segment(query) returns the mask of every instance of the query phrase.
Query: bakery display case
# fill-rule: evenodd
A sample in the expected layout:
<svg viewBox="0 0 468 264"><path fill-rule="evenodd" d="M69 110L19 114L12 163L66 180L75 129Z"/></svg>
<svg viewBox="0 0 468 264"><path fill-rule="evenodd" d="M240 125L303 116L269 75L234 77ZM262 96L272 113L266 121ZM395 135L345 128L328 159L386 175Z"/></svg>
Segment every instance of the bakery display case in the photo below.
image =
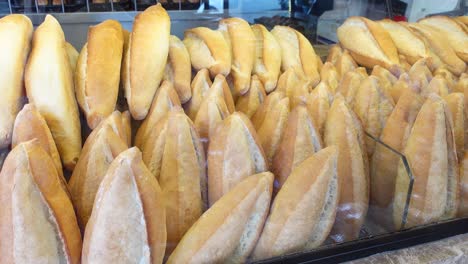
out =
<svg viewBox="0 0 468 264"><path fill-rule="evenodd" d="M154 0L8 0L0 3L0 91L0 170L0 238L0 262L23 263L44 262L93 263L338 263L468 232L467 116L468 62L468 27L466 1L448 1L442 5L418 1L337 1Z"/></svg>

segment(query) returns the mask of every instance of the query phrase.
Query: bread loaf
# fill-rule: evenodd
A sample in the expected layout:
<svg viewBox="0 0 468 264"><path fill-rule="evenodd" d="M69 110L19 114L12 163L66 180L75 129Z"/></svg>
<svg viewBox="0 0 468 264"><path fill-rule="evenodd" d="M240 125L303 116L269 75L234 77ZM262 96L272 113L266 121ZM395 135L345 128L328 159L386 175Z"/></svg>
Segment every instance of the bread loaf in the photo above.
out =
<svg viewBox="0 0 468 264"><path fill-rule="evenodd" d="M73 45L68 42L66 42L66 46L65 46L69 60L70 65L72 70L72 73L75 73L77 63L79 55L78 51L77 51Z"/></svg>
<svg viewBox="0 0 468 264"><path fill-rule="evenodd" d="M340 78L346 73L350 71L355 70L358 66L350 54L346 49L343 53L334 64L338 73L338 75Z"/></svg>
<svg viewBox="0 0 468 264"><path fill-rule="evenodd" d="M139 128L136 134L135 139L135 146L141 148L144 144L151 136L154 131L154 127L158 122L160 120L166 116L168 112L177 107L182 107L176 92L171 82L167 81L163 81L154 98L151 107L147 116Z"/></svg>
<svg viewBox="0 0 468 264"><path fill-rule="evenodd" d="M278 77L280 73L281 61L281 48L275 38L262 24L256 24L251 26L253 32L255 37L256 48L255 53L255 61L253 71L258 77L263 84L267 93L272 92L276 87Z"/></svg>
<svg viewBox="0 0 468 264"><path fill-rule="evenodd" d="M198 71L191 83L191 92L192 96L190 100L184 104L184 108L187 115L193 120L194 120L199 109L202 101L212 84L212 82L209 75L209 71L207 69L203 69Z"/></svg>
<svg viewBox="0 0 468 264"><path fill-rule="evenodd" d="M224 38L222 33L205 27L197 27L185 31L183 42L189 53L192 66L196 71L198 71L205 68L210 70L209 71L212 78L219 74L226 76L231 72L231 54L230 47Z"/></svg>
<svg viewBox="0 0 468 264"><path fill-rule="evenodd" d="M166 244L166 217L163 198L159 184L143 163L140 151L134 147L121 153L111 164L99 187L90 219L86 228L83 244L82 263L106 263L131 262L137 260L146 263L162 263Z"/></svg>
<svg viewBox="0 0 468 264"><path fill-rule="evenodd" d="M321 82L323 82L327 83L330 90L333 94L335 93L339 83L340 79L339 75L335 67L332 63L328 62L326 62L323 66L321 71L320 74Z"/></svg>
<svg viewBox="0 0 468 264"><path fill-rule="evenodd" d="M166 65L163 79L167 80L172 82L181 102L184 103L191 99L191 67L190 56L187 49L181 40L177 36L171 35L169 39L169 47L168 60Z"/></svg>
<svg viewBox="0 0 468 264"><path fill-rule="evenodd" d="M141 120L145 118L149 110L151 103L163 77L164 71L168 56L169 50L170 22L169 16L161 4L148 7L144 12L138 14L135 18L133 25L133 30L129 37L128 49L124 57L123 65L124 69L123 79L125 94L132 117L137 120Z"/></svg>
<svg viewBox="0 0 468 264"><path fill-rule="evenodd" d="M299 32L289 27L276 25L271 32L278 42L281 48L281 68L283 72L291 68L297 68L301 70L309 84L313 86L317 85L320 80L317 57L313 48L309 41Z"/></svg>
<svg viewBox="0 0 468 264"><path fill-rule="evenodd" d="M273 158L272 163L271 170L275 176L275 189L279 190L286 181L293 170L300 164L316 152L322 149L323 145L321 137L313 119L309 114L307 108L304 106L298 106L293 109L289 115L277 150Z"/></svg>
<svg viewBox="0 0 468 264"><path fill-rule="evenodd" d="M286 97L284 93L280 91L276 90L275 91L271 93L267 96L262 104L258 107L256 112L255 113L251 118L252 123L255 129L257 130L260 125L264 122L265 118L267 112L272 111L278 102L282 99Z"/></svg>
<svg viewBox="0 0 468 264"><path fill-rule="evenodd" d="M336 147L329 147L318 152L300 163L292 172L277 195L272 205L271 211L252 257L257 260L279 256L289 253L312 249L321 245L327 237L333 225L337 209L340 191L337 173L337 159L338 153ZM304 217L304 212L307 212L307 217Z"/></svg>
<svg viewBox="0 0 468 264"><path fill-rule="evenodd" d="M262 104L266 97L266 93L263 84L257 76L256 74L251 77L251 82L249 91L245 94L240 96L239 97L236 102L236 110L244 113L250 118L256 111L258 107Z"/></svg>
<svg viewBox="0 0 468 264"><path fill-rule="evenodd" d="M427 25L436 29L440 31L446 40L448 42L459 58L468 63L468 34L466 26L463 26L450 17L442 16L432 16L430 17L424 18L418 21L419 24Z"/></svg>
<svg viewBox="0 0 468 264"><path fill-rule="evenodd" d="M458 92L465 93L465 90L468 89L468 73L463 73L459 78L455 85L454 86L453 92Z"/></svg>
<svg viewBox="0 0 468 264"><path fill-rule="evenodd" d="M100 129L101 126L109 125L116 134L125 142L127 146L131 146L132 132L130 117L129 111L122 112L122 113L118 111L114 111L111 115L104 119L96 129ZM86 140L91 140L95 134L91 133Z"/></svg>
<svg viewBox="0 0 468 264"><path fill-rule="evenodd" d="M270 172L265 172L247 177L235 186L232 190L228 192L209 209L203 215L187 232L175 250L169 258L167 264L180 263L244 263L254 248L259 237L269 210L272 191L273 176Z"/></svg>
<svg viewBox="0 0 468 264"><path fill-rule="evenodd" d="M418 113L424 101L419 95L410 90L404 90L399 100L394 109L388 118L386 124L381 133L380 139L385 145L378 143L376 145L371 164L371 185L369 214L374 221L389 231L394 230L395 226L392 215L395 187L398 171L398 163L403 157L393 151L402 153L405 147L415 120ZM401 218L397 221L401 224Z"/></svg>
<svg viewBox="0 0 468 264"><path fill-rule="evenodd" d="M404 153L414 178L414 182L408 209L406 224L402 226L403 213L407 197L409 178L403 163L399 163L398 175L396 181L393 209L394 221L397 229L405 227L406 228L429 223L446 218L455 217L459 202L458 180L458 165L456 155L452 119L445 103L438 95L431 94L426 100L417 116L406 145Z"/></svg>
<svg viewBox="0 0 468 264"><path fill-rule="evenodd" d="M343 54L343 50L339 44L335 44L333 45L332 45L328 52L326 62L329 62L335 65Z"/></svg>
<svg viewBox="0 0 468 264"><path fill-rule="evenodd" d="M466 25L464 26L468 26L468 16L464 15L466 16L462 16L454 17L454 18L457 22Z"/></svg>
<svg viewBox="0 0 468 264"><path fill-rule="evenodd" d="M325 125L325 123L328 113L330 107L333 99L333 96L330 91L326 83L321 82L310 94L308 97L306 105L309 112L315 123L317 130L321 136L323 136Z"/></svg>
<svg viewBox="0 0 468 264"><path fill-rule="evenodd" d="M249 90L250 84L250 79L253 68L254 68L256 47L256 39L254 34L247 21L240 18L228 18L222 19L219 23L218 31L220 31L228 44L231 54L231 75L233 79L234 89L235 93L244 94Z"/></svg>
<svg viewBox="0 0 468 264"><path fill-rule="evenodd" d="M39 262L48 263L80 263L81 245L81 238L73 206L62 184L53 161L42 148L37 140L32 140L18 145L11 151L6 160L0 175L0 200L2 204L2 210L0 210L0 234L2 238L0 245L0 263L35 263Z"/></svg>
<svg viewBox="0 0 468 264"><path fill-rule="evenodd" d="M410 90L417 94L418 90L412 82L408 74L406 73L402 73L404 74L401 74L397 81L392 85L390 89L390 93L395 103L396 105L402 95L406 90Z"/></svg>
<svg viewBox="0 0 468 264"><path fill-rule="evenodd" d="M34 34L32 49L25 72L25 85L29 102L34 104L38 110L45 119L51 131L61 157L64 167L71 171L75 166L81 151L81 128L77 103L75 98L72 73L67 53L65 47L65 41L63 32L57 20L50 15L47 15L44 21L36 30ZM45 87L47 88L47 93L44 92Z"/></svg>
<svg viewBox="0 0 468 264"><path fill-rule="evenodd" d="M304 76L298 68L290 68L281 74L278 80L277 91L283 92L289 99L292 108L299 104L306 102L308 93L312 86L306 81Z"/></svg>
<svg viewBox="0 0 468 264"><path fill-rule="evenodd" d="M337 172L340 194L336 217L333 228L330 234L331 239L336 242L342 242L357 239L361 228L364 222L367 212L369 200L369 175L367 155L364 139L364 133L362 127L357 118L346 104L344 98L340 95L336 95L327 117L325 128L324 142L326 146L330 146L335 145L338 149Z"/></svg>
<svg viewBox="0 0 468 264"><path fill-rule="evenodd" d="M59 153L49 128L45 120L32 104L26 104L18 114L15 121L13 131L12 141L11 145L12 149L21 143L36 139L38 144L50 157L56 169L63 189L69 194L67 186L67 182L63 174L63 171Z"/></svg>
<svg viewBox="0 0 468 264"><path fill-rule="evenodd" d="M440 31L423 24L417 23L410 23L409 27L423 36L428 44L431 51L439 57L443 64L453 73L458 76L466 70L466 65L464 61L460 59L452 48L449 43L445 37Z"/></svg>
<svg viewBox="0 0 468 264"><path fill-rule="evenodd" d="M371 135L373 138L378 139L385 124L394 107L394 103L390 94L384 90L380 83L378 78L374 76L368 76L362 83L357 92L354 107L354 111L361 121L364 131ZM365 139L367 152L370 158L374 152L375 142L372 138L366 136Z"/></svg>
<svg viewBox="0 0 468 264"><path fill-rule="evenodd" d="M24 70L30 49L30 45L33 29L30 19L23 15L16 14L6 16L0 19L0 89L2 92L2 96L0 96L0 148L6 148L10 145L13 130L13 126L17 113L21 110L23 103L24 89L23 78Z"/></svg>
<svg viewBox="0 0 468 264"><path fill-rule="evenodd" d="M114 20L107 20L97 25L89 28L87 42L82 49L78 61L75 76L75 89L77 100L87 120L88 126L92 129L96 128L100 122L114 111L119 90L120 75L123 47L123 36L121 24Z"/></svg>
<svg viewBox="0 0 468 264"><path fill-rule="evenodd" d="M254 174L266 171L268 170L268 164L256 132L249 119L243 114L239 112L235 112L218 125L210 139L207 157L208 165L208 192L209 204L212 205L236 185L247 177Z"/></svg>
<svg viewBox="0 0 468 264"><path fill-rule="evenodd" d="M425 97L429 96L432 93L434 93L442 97L443 97L449 94L449 89L448 84L444 77L443 77L439 75L438 76L434 76L428 84L428 85L422 88L421 91L421 95Z"/></svg>
<svg viewBox="0 0 468 264"><path fill-rule="evenodd" d="M372 68L376 65L379 65L393 72L394 74L399 75L401 71L399 64L400 64L397 49L392 39L385 29L376 22L375 22L363 17L348 17L345 21L337 30L337 35L341 45L350 52L351 55L357 63L368 68Z"/></svg>
<svg viewBox="0 0 468 264"><path fill-rule="evenodd" d="M337 93L339 93L343 95L348 105L351 109L354 107L356 95L362 82L363 82L366 77L359 73L359 70L354 70L356 71L351 71L344 74L337 89Z"/></svg>
<svg viewBox="0 0 468 264"><path fill-rule="evenodd" d="M414 64L413 65L408 72L408 74L415 89L416 89L417 93L420 93L428 84L431 80L432 80L433 76L430 69L428 67L426 59L422 59L420 60L419 60Z"/></svg>
<svg viewBox="0 0 468 264"><path fill-rule="evenodd" d="M468 153L466 152L465 151L464 157L460 162L460 166L459 164L460 170L460 202L458 210L458 215L459 217L466 216L468 215Z"/></svg>
<svg viewBox="0 0 468 264"><path fill-rule="evenodd" d="M435 76L440 76L444 78L447 82L448 87L450 92L455 92L455 88L457 81L458 83L458 78L445 67L440 67L432 74Z"/></svg>
<svg viewBox="0 0 468 264"><path fill-rule="evenodd" d="M397 82L398 78L396 77L386 69L378 65L376 65L373 69L371 73L371 75L378 77L381 86L387 93L391 93L392 86Z"/></svg>
<svg viewBox="0 0 468 264"><path fill-rule="evenodd" d="M451 114L452 119L453 123L453 133L454 131L456 149L458 161L462 161L465 150L464 145L465 138L464 137L464 124L465 120L464 107L464 93L451 93L443 98L445 101Z"/></svg>
<svg viewBox="0 0 468 264"><path fill-rule="evenodd" d="M166 213L167 241L166 255L170 254L184 234L201 215L207 207L207 182L205 166L206 162L202 144L198 135L192 122L181 109L169 112L166 118L159 123L153 133L150 134L151 138L147 140L145 145L141 148L143 155L143 160L158 181L160 185L165 203Z"/></svg>
<svg viewBox="0 0 468 264"><path fill-rule="evenodd" d="M214 80L212 85L211 86L209 91L208 94L213 93L214 93L218 96L223 98L230 113L233 113L235 110L235 106L233 96L231 93L230 86L229 86L226 78L222 75L217 75Z"/></svg>

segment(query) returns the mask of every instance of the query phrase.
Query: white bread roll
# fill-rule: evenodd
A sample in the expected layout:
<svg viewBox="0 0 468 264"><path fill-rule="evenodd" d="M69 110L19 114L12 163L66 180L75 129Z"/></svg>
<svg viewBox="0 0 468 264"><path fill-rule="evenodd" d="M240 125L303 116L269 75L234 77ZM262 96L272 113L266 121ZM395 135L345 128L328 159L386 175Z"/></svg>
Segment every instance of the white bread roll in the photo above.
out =
<svg viewBox="0 0 468 264"><path fill-rule="evenodd" d="M314 121L317 130L322 137L324 133L325 124L329 109L333 100L333 96L329 89L327 84L320 82L315 88L309 95L307 99L306 105L309 112Z"/></svg>
<svg viewBox="0 0 468 264"><path fill-rule="evenodd" d="M250 118L256 111L258 107L262 104L266 97L266 92L264 86L260 80L257 75L253 75L251 78L250 88L248 92L238 97L236 103L236 110L244 113Z"/></svg>
<svg viewBox="0 0 468 264"><path fill-rule="evenodd" d="M183 43L177 36L171 35L169 41L169 52L168 59L165 70L164 75L164 79L172 82L181 102L184 103L191 99L191 94L191 74L192 74L190 58L188 51Z"/></svg>
<svg viewBox="0 0 468 264"><path fill-rule="evenodd" d="M193 120L194 120L199 109L201 103L206 95L212 84L212 82L209 75L209 71L207 69L203 69L198 71L191 83L191 92L192 96L190 100L184 104L184 109L187 115Z"/></svg>

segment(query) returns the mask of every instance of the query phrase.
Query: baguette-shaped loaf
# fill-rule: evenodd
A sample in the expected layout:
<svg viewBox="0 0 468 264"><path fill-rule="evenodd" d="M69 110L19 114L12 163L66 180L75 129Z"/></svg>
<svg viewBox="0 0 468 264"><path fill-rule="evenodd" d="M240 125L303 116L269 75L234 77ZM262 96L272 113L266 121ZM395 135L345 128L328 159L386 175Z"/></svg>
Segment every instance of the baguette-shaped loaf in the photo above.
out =
<svg viewBox="0 0 468 264"><path fill-rule="evenodd" d="M32 104L26 104L18 114L15 121L13 131L12 141L11 145L12 149L21 143L36 139L45 152L49 155L53 162L59 176L63 188L68 191L66 178L64 178L62 165L58 151L49 128L45 120L42 116Z"/></svg>
<svg viewBox="0 0 468 264"><path fill-rule="evenodd" d="M129 111L126 111L122 113L118 111L114 111L111 115L104 119L96 129L100 129L101 126L109 125L118 136L125 142L127 146L131 146L132 134L131 121L131 117ZM86 140L90 140L96 134L91 133Z"/></svg>
<svg viewBox="0 0 468 264"><path fill-rule="evenodd" d="M76 167L70 179L69 184L70 191L76 211L78 222L83 233L91 215L92 210L98 188L104 177L112 161L122 152L128 148L124 138L120 137L110 124L103 124L93 131L86 141Z"/></svg>
<svg viewBox="0 0 468 264"><path fill-rule="evenodd" d="M258 123L254 123L254 125L258 135L259 141L266 156L269 165L271 165L274 156L276 152L287 121L290 110L290 102L289 98L285 97L277 102L276 104L270 106L266 112L263 121Z"/></svg>
<svg viewBox="0 0 468 264"><path fill-rule="evenodd" d="M189 52L191 63L193 68L198 71L202 69L208 69L212 78L219 74L226 76L231 72L231 52L230 47L224 38L221 32L204 27L197 27L185 31L183 42Z"/></svg>
<svg viewBox="0 0 468 264"><path fill-rule="evenodd" d="M400 63L397 49L392 39L385 29L376 22L375 22L363 17L349 17L337 30L338 39L343 47L348 50L357 63L368 68L373 68L376 64L386 68L399 75L399 65Z"/></svg>
<svg viewBox="0 0 468 264"><path fill-rule="evenodd" d="M437 95L431 94L426 100L418 114L415 121L403 153L407 160L414 178L414 182L407 214L406 228L426 224L446 218L455 217L459 202L459 171L455 148L455 140L453 132L453 124L451 115L444 101ZM395 197L393 207L394 222L397 229L401 227L408 189L409 177L403 164L400 160L395 189Z"/></svg>
<svg viewBox="0 0 468 264"><path fill-rule="evenodd" d="M191 83L191 92L192 96L190 100L184 104L184 108L187 115L193 120L194 120L202 102L208 91L212 85L212 82L210 78L209 71L206 69L202 69L198 71Z"/></svg>
<svg viewBox="0 0 468 264"><path fill-rule="evenodd" d="M321 83L322 82L323 82L329 85L328 86L333 94L335 93L339 83L340 79L339 75L337 70L333 64L329 62L325 62L320 72Z"/></svg>
<svg viewBox="0 0 468 264"><path fill-rule="evenodd" d="M384 127L386 122L394 107L393 99L389 93L384 90L377 77L373 76L368 76L362 83L356 95L354 107L354 111L361 121L364 131L371 135L373 137L377 139L380 137L381 132ZM371 157L373 153L375 145L375 141L373 139L366 136L365 138L368 155Z"/></svg>
<svg viewBox="0 0 468 264"><path fill-rule="evenodd" d="M343 54L343 50L339 44L334 44L336 45L332 45L328 52L328 56L327 57L326 62L329 62L335 65L339 59L342 55Z"/></svg>
<svg viewBox="0 0 468 264"><path fill-rule="evenodd" d="M410 90L416 93L418 92L418 90L412 82L408 74L406 73L402 73L404 74L401 74L397 81L392 85L390 89L390 93L395 103L396 104L397 104L400 98L406 90Z"/></svg>
<svg viewBox="0 0 468 264"><path fill-rule="evenodd" d="M379 139L388 146L377 144L372 158L371 167L371 185L369 214L377 222L386 229L391 230L395 228L392 215L395 186L398 170L398 163L402 157L394 152L395 151L402 153L405 147L414 122L419 111L424 101L420 96L410 90L402 91L400 99L388 119Z"/></svg>
<svg viewBox="0 0 468 264"><path fill-rule="evenodd" d="M218 30L222 33L230 49L231 55L231 71L230 73L233 79L234 89L235 93L244 94L249 90L251 74L254 67L256 47L256 38L248 22L240 18L233 17L222 19L219 23Z"/></svg>
<svg viewBox="0 0 468 264"><path fill-rule="evenodd" d="M462 24L466 26L467 28L468 26L468 16L464 15L466 16L462 16L454 17L454 18L457 22Z"/></svg>
<svg viewBox="0 0 468 264"><path fill-rule="evenodd" d="M77 100L87 120L88 126L92 129L96 128L100 122L114 111L119 90L120 74L123 49L123 37L122 28L119 22L114 20L107 20L97 25L89 28L87 42L82 49L78 61L75 74L75 90Z"/></svg>
<svg viewBox="0 0 468 264"><path fill-rule="evenodd" d="M467 91L468 92L466 89L468 89L468 73L463 73L455 84L453 90L453 92L457 92L466 93L465 91Z"/></svg>
<svg viewBox="0 0 468 264"><path fill-rule="evenodd" d="M420 93L428 84L432 79L433 77L432 73L428 66L427 60L425 59L420 59L414 64L412 66L408 72L408 74L415 89L416 89L417 93Z"/></svg>
<svg viewBox="0 0 468 264"><path fill-rule="evenodd" d="M333 99L333 96L328 87L326 83L321 82L310 94L307 99L306 105L309 112L315 123L317 130L321 136L323 136L325 125L325 123L328 113L330 107Z"/></svg>
<svg viewBox="0 0 468 264"><path fill-rule="evenodd" d="M177 94L171 82L167 81L163 81L154 98L149 112L147 116L139 128L136 134L135 139L135 146L139 147L141 148L144 144L144 142L150 138L154 128L158 121L165 117L168 112L177 107L182 107Z"/></svg>
<svg viewBox="0 0 468 264"><path fill-rule="evenodd" d="M302 162L292 171L272 204L271 211L253 254L254 259L259 260L315 248L321 245L327 237L333 225L338 205L340 190L337 173L337 161L338 151L336 147L331 146L316 153ZM307 212L307 217L304 217L304 212Z"/></svg>
<svg viewBox="0 0 468 264"><path fill-rule="evenodd" d="M253 71L258 77L263 84L267 93L272 92L276 87L278 77L280 73L281 61L281 48L279 44L273 35L262 24L256 24L251 26L253 32L255 37L256 48L255 55L255 61Z"/></svg>
<svg viewBox="0 0 468 264"><path fill-rule="evenodd" d="M248 92L238 97L236 103L236 111L243 112L246 116L250 118L256 111L258 107L262 104L266 97L266 93L264 87L264 86L260 80L257 75L253 75L251 78L250 88Z"/></svg>
<svg viewBox="0 0 468 264"><path fill-rule="evenodd" d="M449 94L450 93L448 81L443 77L439 75L438 76L434 76L428 84L428 85L422 88L420 92L422 96L426 97L433 93L437 94L439 96L443 97Z"/></svg>
<svg viewBox="0 0 468 264"><path fill-rule="evenodd" d="M458 212L458 216L462 217L463 216L467 216L468 214L468 152L465 152L464 157L460 162L460 202Z"/></svg>
<svg viewBox="0 0 468 264"><path fill-rule="evenodd" d="M428 44L430 49L435 55L439 57L443 64L445 64L448 70L458 76L466 70L466 63L458 57L456 53L451 46L442 32L427 25L422 24L418 23L409 23L409 27L423 36Z"/></svg>
<svg viewBox="0 0 468 264"><path fill-rule="evenodd" d="M222 75L217 75L214 80L207 95L211 94L215 94L219 97L223 97L223 98L230 113L233 113L235 110L235 106L233 96L231 92L230 86L228 84L228 80Z"/></svg>
<svg viewBox="0 0 468 264"><path fill-rule="evenodd" d="M155 140L149 139L142 149L144 161L148 166L160 185L165 203L166 212L167 242L166 255L170 254L184 234L201 215L207 207L207 182L205 166L206 162L202 144L194 126L192 122L181 109L169 112L166 118L160 122L162 126L160 130L155 130L151 135Z"/></svg>
<svg viewBox="0 0 468 264"><path fill-rule="evenodd" d="M459 161L463 161L463 156L465 151L464 146L465 142L464 133L465 133L464 129L465 125L464 124L465 120L464 101L464 93L452 93L448 95L443 98L447 104L449 110L451 114L454 127L453 128L455 138L457 157Z"/></svg>
<svg viewBox="0 0 468 264"><path fill-rule="evenodd" d="M316 152L322 149L323 145L321 137L313 119L309 114L307 108L304 106L298 106L293 109L289 115L277 150L273 158L272 163L271 170L275 176L275 182L274 186L276 190L280 189L286 181L293 170L297 166Z"/></svg>
<svg viewBox="0 0 468 264"><path fill-rule="evenodd" d="M75 73L76 68L78 59L79 58L79 54L78 52L73 45L68 42L66 42L66 46L65 46L69 60L70 65L72 70L72 73Z"/></svg>
<svg viewBox="0 0 468 264"><path fill-rule="evenodd" d="M306 102L307 96L311 87L313 87L305 79L304 75L302 73L299 68L290 68L281 74L278 80L277 91L283 92L288 97L291 104L291 108L293 108L297 105Z"/></svg>
<svg viewBox="0 0 468 264"><path fill-rule="evenodd" d="M124 57L123 65L124 69L124 88L130 112L135 120L141 120L145 118L149 110L151 103L163 77L164 71L168 56L169 50L170 22L170 18L165 9L159 4L146 8L148 9L136 16L133 24L133 30L129 37L128 49Z"/></svg>
<svg viewBox="0 0 468 264"><path fill-rule="evenodd" d="M337 89L337 93L341 93L344 97L348 105L351 109L354 107L357 91L358 91L361 84L367 77L360 74L358 70L354 70L356 71L350 71L343 75L339 85Z"/></svg>
<svg viewBox="0 0 468 264"><path fill-rule="evenodd" d="M281 68L283 72L291 68L296 68L300 69L309 83L313 86L317 85L320 81L320 77L318 69L318 58L310 42L299 32L287 26L280 26L278 25L273 28L271 32L278 42L281 48Z"/></svg>
<svg viewBox="0 0 468 264"><path fill-rule="evenodd" d="M269 210L272 191L273 175L269 172L265 172L247 177L221 198L208 210L203 215L187 232L175 250L169 258L167 264L192 263L244 263L254 248L259 237Z"/></svg>
<svg viewBox="0 0 468 264"><path fill-rule="evenodd" d="M449 17L443 16L432 16L430 17L424 18L418 21L418 23L432 27L440 31L443 35L447 41L456 53L458 57L462 59L463 61L468 62L468 33L466 27L460 24L455 20Z"/></svg>
<svg viewBox="0 0 468 264"><path fill-rule="evenodd" d="M60 25L56 19L50 15L47 15L44 21L36 30L34 34L32 50L27 65L25 75L25 82L27 94L29 101L34 104L46 121L52 133L63 163L64 167L69 170L73 170L81 151L81 128L77 103L75 98L72 73L67 53L65 47L65 41L63 32Z"/></svg>
<svg viewBox="0 0 468 264"><path fill-rule="evenodd" d="M248 176L268 170L268 164L256 132L249 119L243 114L239 112L235 112L216 127L215 131L211 137L207 155L208 167L208 192L209 204L212 205L231 189Z"/></svg>
<svg viewBox="0 0 468 264"><path fill-rule="evenodd" d="M148 170L142 160L140 151L135 147L122 152L111 164L99 187L90 219L86 228L83 244L82 263L128 263L138 260L142 263L162 263L166 245L166 217L162 192L156 179Z"/></svg>
<svg viewBox="0 0 468 264"><path fill-rule="evenodd" d="M377 22L388 32L388 33L392 39L397 49L400 54L404 55L410 64L414 64L418 60L422 58L430 58L430 52L423 39L421 39L418 35L413 33L412 30L402 23L399 23L389 19L384 19Z"/></svg>
<svg viewBox="0 0 468 264"><path fill-rule="evenodd" d="M365 146L363 129L357 118L352 111L346 104L344 98L340 95L336 95L329 112L326 123L324 139L326 146L336 146L338 150L337 173L340 191L340 197L334 225L330 235L331 239L336 242L342 242L357 239L361 228L364 222L367 212L369 200L369 175L367 154Z"/></svg>
<svg viewBox="0 0 468 264"><path fill-rule="evenodd" d="M343 75L350 71L355 70L358 66L350 54L346 49L334 64L338 73L339 78L343 77Z"/></svg>
<svg viewBox="0 0 468 264"><path fill-rule="evenodd" d="M23 15L16 14L6 16L0 19L0 89L2 92L2 96L0 96L0 148L6 148L10 145L12 138L13 127L17 113L20 111L23 103L24 89L23 76L27 58L30 50L30 45L33 29L30 19Z"/></svg>
<svg viewBox="0 0 468 264"><path fill-rule="evenodd" d="M0 175L0 200L2 204L2 210L0 210L0 234L2 238L0 245L0 263L71 263L76 264L80 263L81 245L81 237L73 206L62 184L53 161L47 153L42 148L38 140L32 140L18 145L11 151L6 160Z"/></svg>
<svg viewBox="0 0 468 264"><path fill-rule="evenodd" d="M371 75L378 77L379 79L380 84L384 90L390 93L391 90L393 85L395 84L398 79L398 78L394 76L391 72L384 68L378 65L375 65L371 73Z"/></svg>
<svg viewBox="0 0 468 264"><path fill-rule="evenodd" d="M181 102L184 103L191 99L191 74L192 72L191 67L190 56L187 49L181 40L177 36L171 35L169 41L169 50L168 59L165 70L164 75L164 79L172 82Z"/></svg>
<svg viewBox="0 0 468 264"><path fill-rule="evenodd" d="M264 122L265 118L267 112L272 111L272 110L280 100L286 97L284 93L280 91L276 90L275 91L271 93L265 98L264 102L260 105L255 113L251 118L252 123L255 129L258 130L259 126Z"/></svg>

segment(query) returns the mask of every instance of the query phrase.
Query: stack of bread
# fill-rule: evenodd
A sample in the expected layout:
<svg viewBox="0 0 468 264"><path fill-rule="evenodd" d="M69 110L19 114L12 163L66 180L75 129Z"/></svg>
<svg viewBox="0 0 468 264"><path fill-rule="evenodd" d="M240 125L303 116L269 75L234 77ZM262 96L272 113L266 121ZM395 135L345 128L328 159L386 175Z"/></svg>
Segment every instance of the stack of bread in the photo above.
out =
<svg viewBox="0 0 468 264"><path fill-rule="evenodd" d="M170 35L170 18L159 3L136 15L132 32L125 31L117 21L108 20L89 28L87 42L79 53L67 43L59 23L50 14L34 32L30 20L22 15L11 15L0 19L0 89L5 92L0 105L0 148L11 148L0 174L0 237L0 263L52 262L83 263L243 263L315 248L326 242L343 242L359 238L365 221L371 219L391 230L425 224L468 213L468 178L463 173L468 163L465 152L466 100L463 93L468 89L466 27L457 20L443 17L427 18L413 25L351 17L338 30L340 43L332 48L325 64L316 54L311 44L300 32L286 26L276 26L270 32L263 25L250 25L241 18L222 19L217 30L201 27L186 30L183 40ZM414 180L407 220L403 218L411 174ZM123 93L128 104L122 110L116 102ZM86 127L93 131L86 137L80 132ZM25 86L28 105L22 100ZM448 45L441 38L451 39Z"/></svg>

